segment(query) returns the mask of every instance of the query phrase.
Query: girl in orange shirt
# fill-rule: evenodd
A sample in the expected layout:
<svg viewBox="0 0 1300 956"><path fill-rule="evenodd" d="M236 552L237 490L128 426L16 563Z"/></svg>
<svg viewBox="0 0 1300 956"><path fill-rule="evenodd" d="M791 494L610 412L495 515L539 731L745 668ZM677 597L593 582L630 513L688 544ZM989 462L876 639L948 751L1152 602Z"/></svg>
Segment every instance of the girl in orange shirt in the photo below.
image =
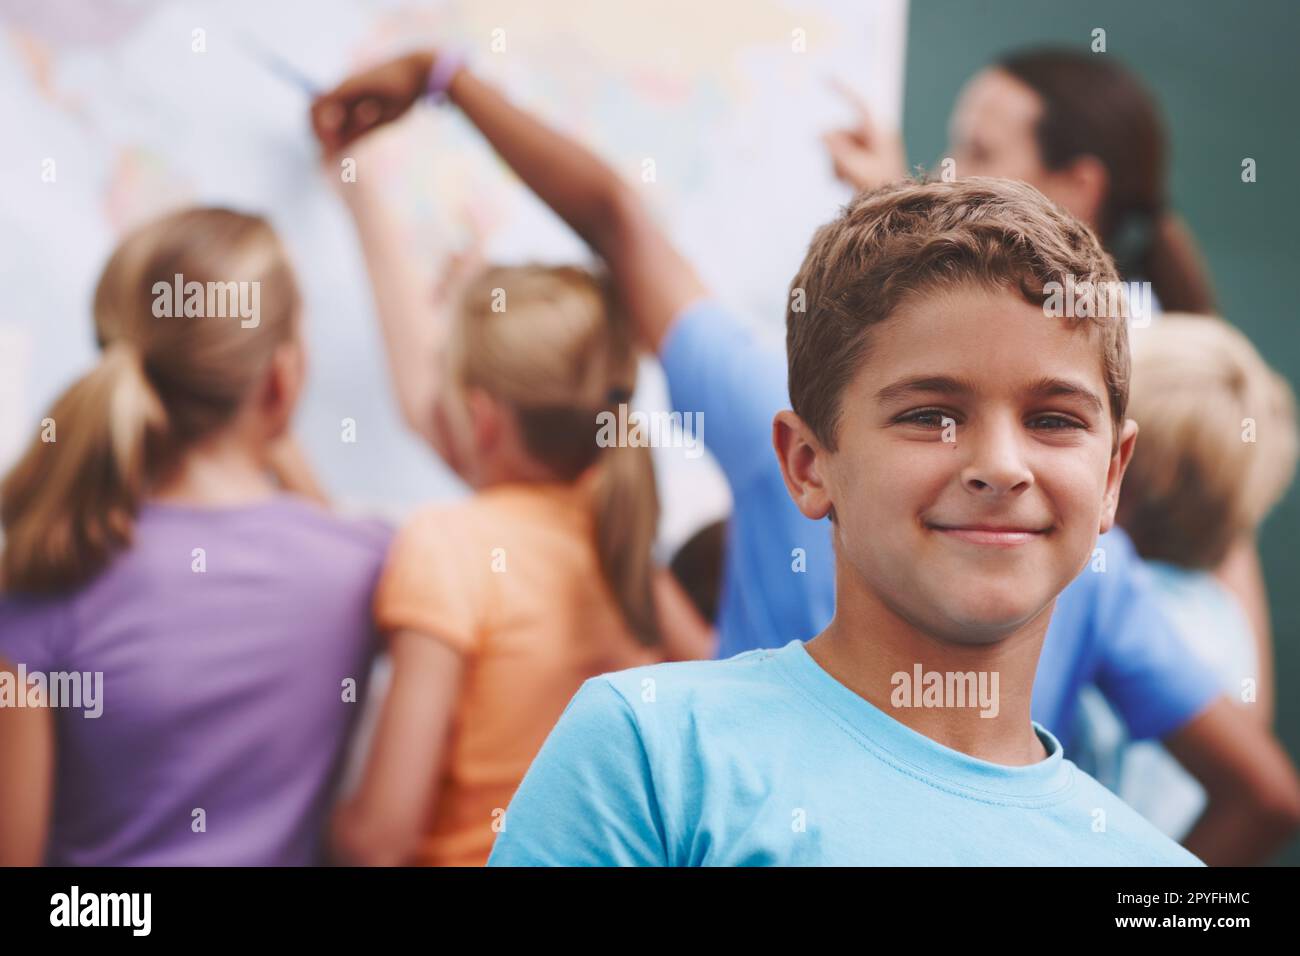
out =
<svg viewBox="0 0 1300 956"><path fill-rule="evenodd" d="M404 419L476 493L465 501L428 507L408 522L393 547L376 596L376 620L389 641L393 677L359 787L335 814L332 845L343 861L365 864L482 865L505 825L505 807L546 736L584 680L605 672L662 660L712 657L712 634L668 573L654 566L651 555L659 509L648 447L603 447L598 441L600 415L629 401L636 379L636 355L607 284L579 268L530 266L480 270L472 256L452 262L436 294L432 316L411 256L365 170L339 188L358 228Z"/></svg>

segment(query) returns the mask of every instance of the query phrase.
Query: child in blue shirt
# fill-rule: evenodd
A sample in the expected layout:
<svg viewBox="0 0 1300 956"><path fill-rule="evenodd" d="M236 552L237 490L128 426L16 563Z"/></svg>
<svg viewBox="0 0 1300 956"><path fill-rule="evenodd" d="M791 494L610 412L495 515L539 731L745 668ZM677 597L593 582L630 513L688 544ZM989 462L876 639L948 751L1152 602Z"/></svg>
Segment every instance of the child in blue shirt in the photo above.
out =
<svg viewBox="0 0 1300 956"><path fill-rule="evenodd" d="M1196 865L1198 861L1065 758L1058 740L1038 724L1033 727L1046 758L1019 766L972 757L911 729L834 679L797 639L780 650L754 650L721 662L696 662L628 670L593 679L575 696L512 801L488 865Z"/></svg>
<svg viewBox="0 0 1300 956"><path fill-rule="evenodd" d="M1098 533L1109 530L1138 427L1124 416L1128 386L1127 328L1122 315L1070 320L1047 315L1041 291L1056 275L1091 275L1097 284L1120 281L1093 234L1026 185L973 178L958 183L902 184L861 196L818 232L793 286L787 328L791 405L774 419L774 442L789 496L807 518L831 517L837 585L835 617L815 639L704 664L639 668L589 681L571 703L512 800L490 864L1195 865L1199 862L1063 757L1060 741L1029 718L1033 678L1056 598L1091 557Z"/></svg>

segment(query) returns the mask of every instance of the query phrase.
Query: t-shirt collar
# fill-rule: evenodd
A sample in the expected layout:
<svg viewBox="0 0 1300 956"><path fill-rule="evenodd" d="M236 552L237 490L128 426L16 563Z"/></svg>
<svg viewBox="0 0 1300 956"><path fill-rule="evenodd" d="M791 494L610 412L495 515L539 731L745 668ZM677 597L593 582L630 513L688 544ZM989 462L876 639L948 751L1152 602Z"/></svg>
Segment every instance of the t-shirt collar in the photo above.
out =
<svg viewBox="0 0 1300 956"><path fill-rule="evenodd" d="M969 798L1037 807L1065 799L1073 782L1074 765L1064 759L1062 746L1055 736L1036 722L1031 723L1049 756L1031 765L1009 766L982 760L943 745L901 723L835 679L814 660L801 640L795 639L780 649L766 651L787 678L869 751L904 772L923 777L935 785L959 790Z"/></svg>

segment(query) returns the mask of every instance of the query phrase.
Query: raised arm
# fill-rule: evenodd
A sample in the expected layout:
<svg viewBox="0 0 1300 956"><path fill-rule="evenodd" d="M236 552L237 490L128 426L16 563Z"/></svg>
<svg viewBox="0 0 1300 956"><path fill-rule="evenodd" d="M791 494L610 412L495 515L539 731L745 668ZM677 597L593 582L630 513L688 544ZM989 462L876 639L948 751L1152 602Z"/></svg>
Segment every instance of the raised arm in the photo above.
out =
<svg viewBox="0 0 1300 956"><path fill-rule="evenodd" d="M901 139L896 131L879 127L874 120L865 98L856 90L843 81L835 80L832 84L852 110L853 118L848 124L825 133L822 138L835 175L842 182L859 192L876 188L906 176L906 162Z"/></svg>
<svg viewBox="0 0 1300 956"><path fill-rule="evenodd" d="M437 283L425 282L410 247L404 242L399 222L374 180L365 173L364 154L356 182L338 183L337 190L352 217L364 257L399 408L405 423L447 461L450 452L447 428L439 413L439 396L444 385L443 356L451 308L463 282L483 263L477 243L464 252L446 259ZM327 169L333 174L338 165L333 158L326 160Z"/></svg>
<svg viewBox="0 0 1300 956"><path fill-rule="evenodd" d="M368 272L376 312L381 328L388 362L401 414L407 425L427 440L432 439L433 404L437 389L436 358L445 323L434 304L429 287L422 283L412 253L402 242L399 224L377 188L363 170L357 182L344 184L338 189L354 222Z"/></svg>
<svg viewBox="0 0 1300 956"><path fill-rule="evenodd" d="M686 305L708 293L690 264L674 247L630 185L585 146L520 109L466 67L455 71L447 91L449 98L472 121L521 180L558 214L607 263L642 342L656 351L676 317ZM427 51L400 58L353 77L317 100L312 109L313 126L327 150L337 150L376 126L396 118L418 100L437 55Z"/></svg>

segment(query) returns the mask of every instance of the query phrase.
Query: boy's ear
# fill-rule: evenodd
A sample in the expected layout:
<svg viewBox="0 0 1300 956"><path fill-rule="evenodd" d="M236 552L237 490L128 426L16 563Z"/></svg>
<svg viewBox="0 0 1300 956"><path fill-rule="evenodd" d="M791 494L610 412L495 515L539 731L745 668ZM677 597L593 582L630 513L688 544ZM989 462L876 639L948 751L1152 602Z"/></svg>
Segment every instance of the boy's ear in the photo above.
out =
<svg viewBox="0 0 1300 956"><path fill-rule="evenodd" d="M1131 460L1135 446L1138 433L1138 424L1133 419L1126 419L1122 426L1117 449L1111 458L1108 470L1099 533L1106 533L1113 526L1124 474Z"/></svg>
<svg viewBox="0 0 1300 956"><path fill-rule="evenodd" d="M833 505L826 480L826 466L829 453L799 416L790 409L777 412L773 422L773 442L787 490L800 511L808 518L818 520L829 515Z"/></svg>

